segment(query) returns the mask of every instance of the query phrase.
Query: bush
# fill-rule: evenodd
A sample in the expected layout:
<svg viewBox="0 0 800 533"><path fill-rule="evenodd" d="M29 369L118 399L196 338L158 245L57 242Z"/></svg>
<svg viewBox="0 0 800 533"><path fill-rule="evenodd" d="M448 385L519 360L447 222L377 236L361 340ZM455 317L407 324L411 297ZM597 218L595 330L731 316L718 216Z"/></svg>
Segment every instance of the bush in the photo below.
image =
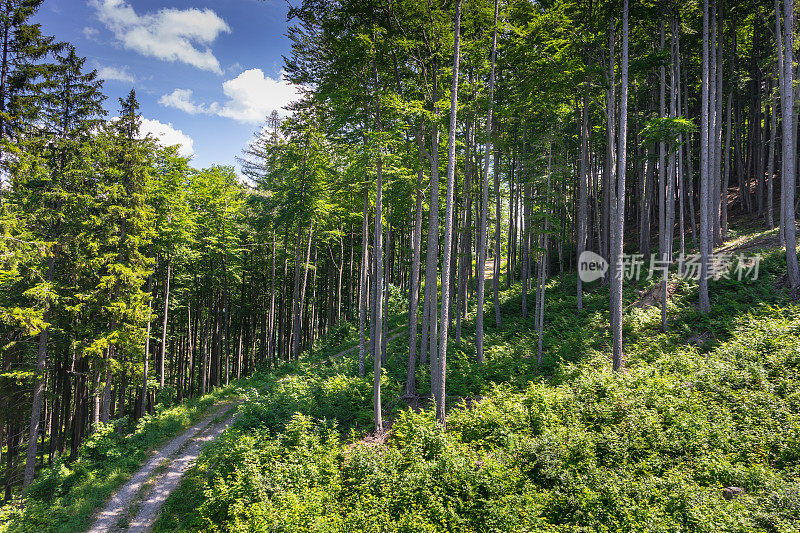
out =
<svg viewBox="0 0 800 533"><path fill-rule="evenodd" d="M447 431L435 421L432 410L396 412L389 441L380 446L352 431L350 444L343 444L340 431L361 427L369 415L369 381L340 374L304 374L264 381L271 387L254 399L253 416L204 457L211 471L205 484L205 498L197 513L205 529L237 531L576 531L790 531L800 520L796 477L800 471L799 310L771 309L744 319L729 339L702 357L691 347L650 352L652 359L630 359L627 373L612 373L601 357L563 366L551 381L532 381L520 390L509 384L487 386L483 399L450 410ZM746 494L730 501L723 498L723 486L742 486Z"/></svg>

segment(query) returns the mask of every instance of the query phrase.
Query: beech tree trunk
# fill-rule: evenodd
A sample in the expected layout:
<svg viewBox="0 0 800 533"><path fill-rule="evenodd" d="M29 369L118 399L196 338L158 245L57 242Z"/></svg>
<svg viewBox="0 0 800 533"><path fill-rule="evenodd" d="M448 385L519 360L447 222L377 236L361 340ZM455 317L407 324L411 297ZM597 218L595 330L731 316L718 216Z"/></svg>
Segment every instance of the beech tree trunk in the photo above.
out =
<svg viewBox="0 0 800 533"><path fill-rule="evenodd" d="M362 244L362 254L359 285L359 360L358 367L360 376L364 378L365 372L366 344L365 334L367 305L367 296L369 255L369 245L368 241L369 229L368 225L369 205L369 193L366 187L364 189L363 211L362 226L363 235Z"/></svg>
<svg viewBox="0 0 800 533"><path fill-rule="evenodd" d="M784 11L783 30L783 68L781 84L782 119L782 200L783 216L782 221L785 244L788 282L792 290L796 290L800 284L800 271L798 267L794 197L796 184L796 148L794 140L794 92L793 88L794 78L793 53L794 0L783 0ZM778 0L776 0L776 17L780 20L778 8ZM781 49L780 39L777 46Z"/></svg>
<svg viewBox="0 0 800 533"><path fill-rule="evenodd" d="M476 319L476 332L475 337L477 360L481 365L484 361L484 306L485 284L485 269L488 243L487 222L489 197L488 199L489 176L491 149L495 71L496 50L497 42L497 28L499 5L499 0L494 1L494 26L492 34L491 67L489 82L489 107L487 116L486 133L487 137L485 146L483 175L481 193L481 207L478 240L478 277ZM494 175L497 176L497 168Z"/></svg>
<svg viewBox="0 0 800 533"><path fill-rule="evenodd" d="M623 280L621 268L623 248L625 201L626 162L627 146L628 72L629 68L628 51L629 0L624 0L623 6L622 35L622 55L620 73L620 96L617 153L617 184L615 198L612 199L613 215L614 244L611 255L612 259L611 294L611 307L613 346L613 369L617 371L621 369L623 361L622 338L622 298Z"/></svg>
<svg viewBox="0 0 800 533"><path fill-rule="evenodd" d="M414 216L414 224L412 238L412 269L410 283L409 306L409 352L405 392L406 397L416 396L416 384L415 380L418 336L418 318L420 287L421 244L424 186L423 160L424 140L422 131L424 126L420 126L417 135L419 167Z"/></svg>
<svg viewBox="0 0 800 533"><path fill-rule="evenodd" d="M777 117L778 111L777 98L770 92L770 103L771 107L770 116L770 136L767 173L767 201L766 224L769 229L774 229L774 189L775 167L775 155L777 131Z"/></svg>
<svg viewBox="0 0 800 533"><path fill-rule="evenodd" d="M445 225L443 251L442 282L442 299L440 321L441 334L439 340L436 388L436 412L438 421L445 426L446 362L449 317L450 305L450 278L453 232L452 220L453 216L453 201L455 182L457 107L459 69L460 49L460 34L461 0L456 0L455 15L453 75L451 93L450 120L448 142L448 157L445 214Z"/></svg>
<svg viewBox="0 0 800 533"><path fill-rule="evenodd" d="M703 40L702 63L701 98L700 158L700 240L701 270L699 284L699 304L701 313L706 314L710 312L710 303L708 289L709 257L712 228L709 227L710 217L709 201L711 193L711 185L709 151L710 136L709 113L710 94L709 87L710 70L709 65L709 0L704 0L703 15Z"/></svg>

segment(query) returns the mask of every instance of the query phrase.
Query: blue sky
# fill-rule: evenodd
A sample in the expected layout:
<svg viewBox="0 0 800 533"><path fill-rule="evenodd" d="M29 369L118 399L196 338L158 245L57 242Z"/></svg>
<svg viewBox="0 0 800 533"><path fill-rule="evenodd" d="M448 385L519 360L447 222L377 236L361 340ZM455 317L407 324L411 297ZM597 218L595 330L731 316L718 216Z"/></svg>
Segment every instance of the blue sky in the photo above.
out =
<svg viewBox="0 0 800 533"><path fill-rule="evenodd" d="M232 164L272 109L279 109L296 97L296 91L281 79L282 55L289 52L289 41L286 37L288 3L283 0L47 0L37 16L45 33L73 44L80 55L87 57L87 67L96 68L105 81L106 107L110 116L116 116L119 107L117 99L135 88L140 102L144 129L160 136L164 144L182 144L183 153L192 155L192 165L199 168L217 164Z"/></svg>

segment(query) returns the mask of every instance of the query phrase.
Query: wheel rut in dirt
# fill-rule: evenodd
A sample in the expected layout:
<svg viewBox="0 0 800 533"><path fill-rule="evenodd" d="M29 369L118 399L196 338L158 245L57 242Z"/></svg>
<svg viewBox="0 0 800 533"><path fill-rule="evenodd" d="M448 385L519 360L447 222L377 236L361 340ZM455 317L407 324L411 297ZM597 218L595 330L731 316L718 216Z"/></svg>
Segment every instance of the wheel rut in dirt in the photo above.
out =
<svg viewBox="0 0 800 533"><path fill-rule="evenodd" d="M226 403L217 407L212 413L158 450L112 497L103 509L97 515L94 523L87 533L123 532L145 532L150 530L155 522L166 499L177 487L183 475L199 456L203 446L217 438L234 421L236 403Z"/></svg>

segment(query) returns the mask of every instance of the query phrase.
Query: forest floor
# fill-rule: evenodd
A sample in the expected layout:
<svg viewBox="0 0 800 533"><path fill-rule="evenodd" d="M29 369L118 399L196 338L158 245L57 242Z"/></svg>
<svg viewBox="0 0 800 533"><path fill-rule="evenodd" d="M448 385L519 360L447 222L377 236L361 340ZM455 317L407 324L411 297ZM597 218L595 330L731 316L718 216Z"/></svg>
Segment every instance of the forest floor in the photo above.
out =
<svg viewBox="0 0 800 533"><path fill-rule="evenodd" d="M486 363L477 365L474 352L474 305L462 323L462 343L453 339L448 350L448 429L437 425L429 408L429 366L417 364L417 397L405 401L407 336L393 332L408 321L401 304L390 301L390 338L382 381L384 434L372 431L372 376L357 376L357 326L346 323L321 340L308 357L254 377L242 395L241 420L203 453L165 505L153 531L195 531L212 525L220 530L283 531L575 531L603 526L612 531L795 531L799 521L797 404L799 307L780 282L785 273L785 259L774 230L765 230L757 220L735 219L726 244L714 253L764 255L758 278L731 276L709 281L713 312L703 316L697 307L697 283L672 271L668 286L668 332L662 332L660 304L664 296L661 279L644 277L624 287L626 373L611 372L607 285L597 282L585 288L583 313L575 312L576 275L553 275L547 282L543 360L538 362L532 312L521 313L523 285L515 281L500 295L502 327L496 327L492 306L487 305ZM728 499L731 489L741 496Z"/></svg>
<svg viewBox="0 0 800 533"><path fill-rule="evenodd" d="M197 459L204 445L214 440L228 427L233 423L236 417L235 411L236 403L226 402L218 405L210 415L165 445L114 494L103 510L99 512L93 525L87 532L92 533L100 533L112 531L143 532L150 530L156 519L165 500L177 487L184 473Z"/></svg>
<svg viewBox="0 0 800 533"><path fill-rule="evenodd" d="M800 519L798 388L800 307L784 288L785 254L777 245L776 230L764 230L757 221L736 219L722 254L764 255L758 279L730 277L710 281L712 314L699 314L696 283L672 272L668 288L669 331L661 331L661 280L653 278L626 283L624 329L627 372L611 373L607 286L597 282L585 288L583 313L575 313L575 274L553 275L547 282L543 360L538 362L532 312L521 313L523 286L516 280L500 294L502 327L496 327L493 305L487 305L486 363L477 365L474 350L474 304L462 324L462 342L451 341L448 351L448 430L436 426L429 404L430 366L417 364L417 397L404 398L408 351L406 299L400 294L389 299L388 347L382 380L385 422L393 428L379 439L373 434L372 373L358 377L358 326L344 322L320 339L302 358L256 374L207 399L191 418L181 406L154 417L129 440L109 425L87 444L78 462L53 465L30 492L25 509L15 510L6 529L0 507L0 532L84 531L96 520L92 531L198 531L214 526L273 531L321 531L321 524L335 524L330 530L374 531L377 524L417 523L416 531L453 530L441 517L464 524L463 531L510 530L572 531L607 523L616 531L653 531L652 523L669 523L660 530L742 531L731 524L748 524L751 531L795 531ZM729 501L723 494L726 487L742 487L746 495ZM406 495L426 494L411 505ZM127 481L111 500L108 495ZM106 507L90 521L94 509Z"/></svg>

